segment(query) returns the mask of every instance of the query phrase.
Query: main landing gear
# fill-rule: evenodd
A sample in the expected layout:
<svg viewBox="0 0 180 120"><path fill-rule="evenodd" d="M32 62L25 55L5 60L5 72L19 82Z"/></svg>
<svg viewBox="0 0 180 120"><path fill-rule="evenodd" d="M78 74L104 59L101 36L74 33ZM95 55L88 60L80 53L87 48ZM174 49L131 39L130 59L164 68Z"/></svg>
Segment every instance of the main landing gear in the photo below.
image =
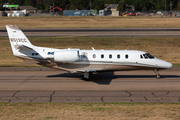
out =
<svg viewBox="0 0 180 120"><path fill-rule="evenodd" d="M83 80L89 80L91 76L93 73L91 72L85 72L83 76L82 77Z"/></svg>
<svg viewBox="0 0 180 120"><path fill-rule="evenodd" d="M154 71L156 74L156 78L158 79L162 78L161 77L157 69L154 70Z"/></svg>

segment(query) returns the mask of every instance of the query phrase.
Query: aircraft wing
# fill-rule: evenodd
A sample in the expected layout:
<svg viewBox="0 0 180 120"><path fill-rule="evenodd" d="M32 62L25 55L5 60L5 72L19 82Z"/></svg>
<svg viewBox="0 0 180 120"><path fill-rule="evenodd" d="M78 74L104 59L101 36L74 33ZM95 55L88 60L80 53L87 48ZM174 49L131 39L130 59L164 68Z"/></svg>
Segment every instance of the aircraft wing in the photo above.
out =
<svg viewBox="0 0 180 120"><path fill-rule="evenodd" d="M71 72L73 73L82 73L89 72L87 73L91 72L95 72L106 71L107 69L108 68L104 68L102 69L91 69L79 70Z"/></svg>

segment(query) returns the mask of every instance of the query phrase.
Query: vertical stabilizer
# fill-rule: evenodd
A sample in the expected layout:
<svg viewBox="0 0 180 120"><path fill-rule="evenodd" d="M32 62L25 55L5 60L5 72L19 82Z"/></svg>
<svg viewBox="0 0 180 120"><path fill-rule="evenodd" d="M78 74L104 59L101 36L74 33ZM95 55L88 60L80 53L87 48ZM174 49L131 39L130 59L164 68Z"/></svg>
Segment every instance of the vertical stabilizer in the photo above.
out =
<svg viewBox="0 0 180 120"><path fill-rule="evenodd" d="M17 25L6 25L6 27L8 34L10 43L12 48L13 54L19 56L17 55L21 54L19 51L20 47L25 47L32 48L33 46L26 36L24 34L19 28Z"/></svg>

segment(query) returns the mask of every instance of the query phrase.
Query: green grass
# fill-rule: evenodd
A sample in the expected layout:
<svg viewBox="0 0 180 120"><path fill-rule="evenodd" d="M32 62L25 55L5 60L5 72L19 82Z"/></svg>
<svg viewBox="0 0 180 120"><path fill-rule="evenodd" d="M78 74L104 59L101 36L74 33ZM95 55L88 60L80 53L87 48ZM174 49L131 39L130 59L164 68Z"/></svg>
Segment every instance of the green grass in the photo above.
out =
<svg viewBox="0 0 180 120"><path fill-rule="evenodd" d="M173 67L180 67L180 64L173 64Z"/></svg>
<svg viewBox="0 0 180 120"><path fill-rule="evenodd" d="M88 119L129 119L133 120L140 119L173 119L175 120L180 119L180 103L0 103L0 119L18 119L16 120L23 119L37 119L41 120L48 119L83 119L81 120Z"/></svg>
<svg viewBox="0 0 180 120"><path fill-rule="evenodd" d="M137 17L139 16L133 17L124 17L118 16L120 17L104 16L105 17L101 16L47 16L35 17L31 16L29 17L0 17L1 22L0 27L1 28L5 28L5 25L9 24L13 24L17 25L21 28L168 28L166 27L173 28L179 28L180 26L180 18L176 17L178 18L172 17L174 18L168 17Z"/></svg>

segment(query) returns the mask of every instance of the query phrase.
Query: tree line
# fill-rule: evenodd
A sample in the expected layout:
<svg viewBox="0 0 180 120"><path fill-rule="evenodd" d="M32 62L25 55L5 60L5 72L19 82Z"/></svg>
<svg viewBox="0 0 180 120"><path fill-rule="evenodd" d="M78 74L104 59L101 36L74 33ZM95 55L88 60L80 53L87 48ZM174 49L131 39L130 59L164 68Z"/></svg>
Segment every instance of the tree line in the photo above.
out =
<svg viewBox="0 0 180 120"><path fill-rule="evenodd" d="M48 11L50 7L51 6L55 5L65 10L77 10L75 9L82 10L89 10L91 6L92 9L99 10L104 9L104 4L118 4L118 10L122 11L126 9L125 8L126 4L130 5L134 5L135 9L135 10L142 11L152 11L154 10L159 11L159 10L163 11L166 9L167 11L171 10L171 5L169 4L172 4L172 10L180 10L180 0L0 0L0 7L1 11L3 8L3 4L8 2L10 4L17 4L21 6L23 5L25 6L29 5L34 7L38 9L39 10L44 10Z"/></svg>

